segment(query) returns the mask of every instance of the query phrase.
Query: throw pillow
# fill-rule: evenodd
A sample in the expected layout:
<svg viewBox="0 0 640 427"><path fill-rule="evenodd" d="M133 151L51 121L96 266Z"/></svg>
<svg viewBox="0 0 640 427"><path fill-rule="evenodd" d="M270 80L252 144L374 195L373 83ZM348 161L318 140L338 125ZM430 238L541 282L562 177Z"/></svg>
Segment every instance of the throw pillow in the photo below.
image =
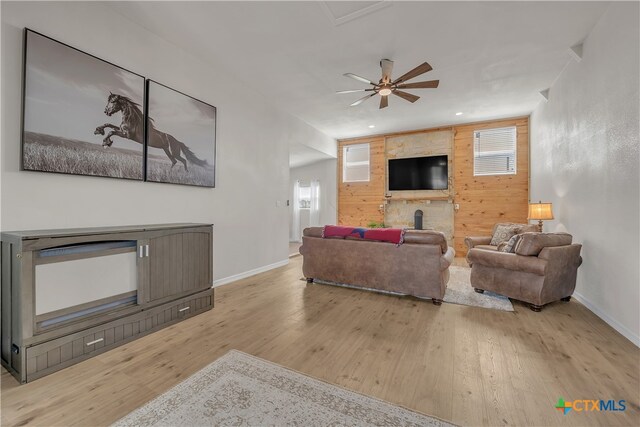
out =
<svg viewBox="0 0 640 427"><path fill-rule="evenodd" d="M502 252L515 253L515 249L517 244L520 240L521 236L520 234L516 234L510 238L508 242L506 242L501 250Z"/></svg>
<svg viewBox="0 0 640 427"><path fill-rule="evenodd" d="M509 241L509 239L518 233L521 226L517 224L502 224L497 226L494 234L490 243L490 245L494 246L498 246L500 243Z"/></svg>
<svg viewBox="0 0 640 427"><path fill-rule="evenodd" d="M541 251L546 247L551 247L571 245L572 243L572 235L564 232L550 233L529 232L521 233L521 238L515 249L515 253L519 255L530 256L538 256Z"/></svg>

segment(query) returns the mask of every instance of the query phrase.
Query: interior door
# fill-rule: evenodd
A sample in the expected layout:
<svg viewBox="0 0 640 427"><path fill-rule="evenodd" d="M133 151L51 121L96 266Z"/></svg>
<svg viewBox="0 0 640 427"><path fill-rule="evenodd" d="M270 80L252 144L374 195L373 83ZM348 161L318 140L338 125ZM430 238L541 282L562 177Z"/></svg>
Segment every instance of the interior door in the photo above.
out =
<svg viewBox="0 0 640 427"><path fill-rule="evenodd" d="M211 286L211 234L207 232L179 232L168 235L149 239L148 254L148 283L147 302L153 302L197 292Z"/></svg>

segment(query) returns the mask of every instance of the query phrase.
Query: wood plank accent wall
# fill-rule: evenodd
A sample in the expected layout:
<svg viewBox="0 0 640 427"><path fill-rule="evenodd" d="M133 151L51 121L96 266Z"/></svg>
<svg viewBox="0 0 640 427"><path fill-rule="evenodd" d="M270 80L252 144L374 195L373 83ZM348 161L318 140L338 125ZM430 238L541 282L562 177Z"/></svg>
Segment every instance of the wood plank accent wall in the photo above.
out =
<svg viewBox="0 0 640 427"><path fill-rule="evenodd" d="M460 206L454 217L454 247L458 256L466 255L465 236L475 235L477 236L490 235L496 222L506 222L527 223L529 192L529 117L519 118L464 125L455 127L454 148L455 175L455 200ZM517 134L517 162L516 175L473 176L473 132L477 130L506 127L516 126Z"/></svg>
<svg viewBox="0 0 640 427"><path fill-rule="evenodd" d="M384 203L386 173L385 142L387 138L448 129L454 129L454 202L460 206L454 217L454 246L457 256L466 256L465 236L476 235L490 235L495 223L502 222L527 223L529 195L529 117L514 118L427 129L417 130L338 141L338 223L342 225L366 226L371 221L383 222L384 214L379 209L380 204ZM496 176L473 176L473 130L517 126L517 174ZM371 151L371 180L367 183L342 183L342 149L345 145L369 142Z"/></svg>
<svg viewBox="0 0 640 427"><path fill-rule="evenodd" d="M379 222L384 221L384 215L379 206L384 203L385 181L385 160L384 156L385 144L384 136L354 139L346 141L339 141L337 177L338 189L338 225L344 225L365 226L372 221ZM343 146L370 143L370 182L363 182L343 183L342 177L343 159Z"/></svg>

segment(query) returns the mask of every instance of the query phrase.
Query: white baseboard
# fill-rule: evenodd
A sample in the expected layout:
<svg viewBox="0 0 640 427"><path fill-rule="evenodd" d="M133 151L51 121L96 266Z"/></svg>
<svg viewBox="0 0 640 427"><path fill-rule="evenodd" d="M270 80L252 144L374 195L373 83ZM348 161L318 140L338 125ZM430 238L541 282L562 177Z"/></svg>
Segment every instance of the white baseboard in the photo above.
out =
<svg viewBox="0 0 640 427"><path fill-rule="evenodd" d="M213 288L231 283L254 275L287 265L289 262L289 258L281 261L257 268L244 272L234 275L219 279L213 281Z"/></svg>
<svg viewBox="0 0 640 427"><path fill-rule="evenodd" d="M639 336L620 323L616 320L611 317L585 297L575 291L572 296L581 303L587 308L603 320L622 335L633 343L638 347L640 347L640 336Z"/></svg>

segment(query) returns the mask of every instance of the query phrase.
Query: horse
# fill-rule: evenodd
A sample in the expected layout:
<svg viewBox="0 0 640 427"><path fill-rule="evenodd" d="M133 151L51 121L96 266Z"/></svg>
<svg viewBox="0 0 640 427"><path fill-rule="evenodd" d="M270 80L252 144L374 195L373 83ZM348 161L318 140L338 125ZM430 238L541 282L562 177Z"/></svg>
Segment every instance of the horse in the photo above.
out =
<svg viewBox="0 0 640 427"><path fill-rule="evenodd" d="M112 129L104 139L102 145L105 149L110 147L113 143L112 136L118 136L144 145L144 116L139 105L124 95L114 94L110 92L104 112L109 117L118 112L122 112L122 120L120 126L107 123L96 128L93 134L100 135L105 135L105 128ZM161 148L172 162L171 169L179 161L183 163L185 171L188 171L187 161L202 167L208 164L206 160L199 159L188 146L171 135L156 129L152 118L149 117L148 126L148 147ZM186 160L181 156L181 152L185 155Z"/></svg>

